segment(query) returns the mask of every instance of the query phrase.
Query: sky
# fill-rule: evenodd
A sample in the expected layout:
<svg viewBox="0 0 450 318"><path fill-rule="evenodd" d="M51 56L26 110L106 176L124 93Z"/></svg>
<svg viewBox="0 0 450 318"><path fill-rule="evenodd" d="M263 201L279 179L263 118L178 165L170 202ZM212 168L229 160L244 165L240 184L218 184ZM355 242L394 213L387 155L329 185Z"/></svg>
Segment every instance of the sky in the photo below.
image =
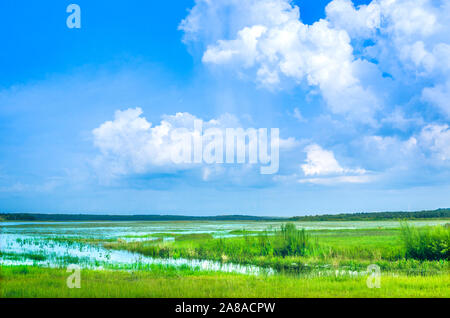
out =
<svg viewBox="0 0 450 318"><path fill-rule="evenodd" d="M59 0L31 1L18 0L0 2L0 212L212 215L235 214L283 216L370 211L409 211L450 207L450 2L443 0L319 0L245 0L112 1ZM224 164L220 163L174 164L168 154L178 146L168 137L179 129L193 130L193 122L201 120L207 127L222 130L229 128L278 128L280 136L279 168L275 174L261 174L258 164ZM68 28L66 8L72 3L79 5L81 28Z"/></svg>

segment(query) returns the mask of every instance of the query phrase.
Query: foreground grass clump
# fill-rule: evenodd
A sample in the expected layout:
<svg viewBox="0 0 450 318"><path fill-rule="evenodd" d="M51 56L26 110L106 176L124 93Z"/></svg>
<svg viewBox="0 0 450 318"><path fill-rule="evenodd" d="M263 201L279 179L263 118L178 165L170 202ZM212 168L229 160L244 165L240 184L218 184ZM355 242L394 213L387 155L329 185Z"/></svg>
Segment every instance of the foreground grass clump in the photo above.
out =
<svg viewBox="0 0 450 318"><path fill-rule="evenodd" d="M441 259L450 260L450 227L438 226L428 227L420 231L416 228L411 226L406 223L402 223L402 238L404 243L406 255L407 258L412 258L422 260L443 260Z"/></svg>
<svg viewBox="0 0 450 318"><path fill-rule="evenodd" d="M280 232L276 232L275 239L273 242L273 252L275 255L279 255L283 257L287 256L298 255L304 256L314 252L314 249L318 246L313 243L310 236L305 229L298 230L293 223L289 223L281 226Z"/></svg>
<svg viewBox="0 0 450 318"><path fill-rule="evenodd" d="M66 284L68 274L65 269L53 269L28 266L5 266L0 269L0 298L21 297L132 297L180 297L184 298L205 297L227 298L238 297L268 298L289 297L442 297L450 297L450 274L427 277L417 276L381 276L381 288L368 289L365 276L355 277L342 276L316 277L295 277L283 275L265 276L252 276L224 273L214 273L194 271L186 269L181 271L170 269L164 269L148 271L107 271L81 270L81 289L69 289Z"/></svg>
<svg viewBox="0 0 450 318"><path fill-rule="evenodd" d="M281 225L280 229L272 232L263 231L254 236L248 236L247 232L243 231L243 238L232 239L228 238L214 240L211 247L218 253L236 259L243 255L250 258L260 256L270 256L279 257L312 255L318 247L316 243L304 229L297 229L294 224L289 223Z"/></svg>

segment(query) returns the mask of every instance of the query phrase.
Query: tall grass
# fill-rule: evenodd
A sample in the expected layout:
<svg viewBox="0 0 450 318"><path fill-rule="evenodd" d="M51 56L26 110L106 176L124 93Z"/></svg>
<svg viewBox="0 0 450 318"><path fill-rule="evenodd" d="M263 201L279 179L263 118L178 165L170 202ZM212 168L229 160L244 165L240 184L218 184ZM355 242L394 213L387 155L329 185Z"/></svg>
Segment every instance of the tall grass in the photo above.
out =
<svg viewBox="0 0 450 318"><path fill-rule="evenodd" d="M298 230L293 223L289 223L281 226L280 231L275 233L274 240L274 254L284 257L287 256L304 256L310 254L312 254L317 246L312 240L310 236L305 229Z"/></svg>
<svg viewBox="0 0 450 318"><path fill-rule="evenodd" d="M405 257L421 260L449 260L450 256L450 228L442 226L427 227L424 229L420 230L404 222L401 225L401 232L405 250Z"/></svg>
<svg viewBox="0 0 450 318"><path fill-rule="evenodd" d="M302 256L312 255L318 248L317 244L304 229L297 229L293 223L282 224L280 228L272 232L264 231L256 235L248 235L244 232L244 237L236 239L220 239L212 242L214 250L235 259L244 256L248 257L271 256L275 257Z"/></svg>

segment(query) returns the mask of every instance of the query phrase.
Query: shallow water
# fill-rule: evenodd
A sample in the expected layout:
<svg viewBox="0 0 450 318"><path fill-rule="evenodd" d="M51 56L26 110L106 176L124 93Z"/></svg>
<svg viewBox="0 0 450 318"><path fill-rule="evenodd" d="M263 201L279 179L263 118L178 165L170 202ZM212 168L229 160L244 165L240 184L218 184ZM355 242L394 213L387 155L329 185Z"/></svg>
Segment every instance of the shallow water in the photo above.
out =
<svg viewBox="0 0 450 318"><path fill-rule="evenodd" d="M46 266L65 266L74 262L83 267L95 268L112 266L119 267L150 265L156 265L176 267L186 266L192 269L198 270L231 272L257 275L263 273L272 274L273 270L250 266L201 260L175 259L167 259L153 258L126 251L109 250L97 245L78 243L70 243L51 240L56 238L71 237L97 239L107 239L133 241L152 240L169 233L183 234L208 233L216 237L232 236L231 231L245 229L251 231L257 231L280 227L280 222L209 222L205 221L195 222L188 222L0 222L0 252L4 253L0 257L0 264L7 265L16 264ZM360 221L356 222L295 222L297 227L313 230L318 229L359 229L382 228L394 228L399 226L398 221ZM431 221L411 221L410 223L416 226L443 224L449 222L444 220L433 220ZM147 235L154 235L151 237L142 237Z"/></svg>
<svg viewBox="0 0 450 318"><path fill-rule="evenodd" d="M4 253L0 260L0 264L5 265L32 265L50 267L56 267L65 266L74 263L84 268L103 268L107 267L122 268L133 268L142 267L146 265L155 265L171 267L181 267L186 266L194 270L229 272L245 274L258 275L263 273L268 274L273 274L273 270L260 268L256 266L246 266L229 263L223 263L204 260L172 259L151 258L139 254L121 250L111 250L105 249L100 246L81 243L63 243L30 236L20 236L13 234L2 234L0 240L0 249ZM36 255L41 256L46 259L34 259Z"/></svg>

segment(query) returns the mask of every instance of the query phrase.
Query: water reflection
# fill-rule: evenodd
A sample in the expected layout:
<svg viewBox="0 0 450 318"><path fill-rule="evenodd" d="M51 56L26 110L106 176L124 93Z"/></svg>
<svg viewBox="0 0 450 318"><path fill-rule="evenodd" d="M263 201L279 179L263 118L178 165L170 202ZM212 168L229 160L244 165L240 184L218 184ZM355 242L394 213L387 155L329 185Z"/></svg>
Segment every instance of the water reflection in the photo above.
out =
<svg viewBox="0 0 450 318"><path fill-rule="evenodd" d="M223 263L205 260L194 260L179 258L175 259L171 258L166 259L146 257L140 254L121 250L106 250L102 246L80 243L66 243L42 239L30 236L23 237L13 234L2 234L0 238L0 249L2 253L0 264L5 265L33 265L51 267L65 266L71 263L76 263L85 268L98 268L111 267L118 268L141 267L145 265L156 265L172 267L181 267L186 266L194 270L229 272L254 275L266 274L271 275L274 271L271 269L265 269L255 266L248 266L230 263Z"/></svg>

